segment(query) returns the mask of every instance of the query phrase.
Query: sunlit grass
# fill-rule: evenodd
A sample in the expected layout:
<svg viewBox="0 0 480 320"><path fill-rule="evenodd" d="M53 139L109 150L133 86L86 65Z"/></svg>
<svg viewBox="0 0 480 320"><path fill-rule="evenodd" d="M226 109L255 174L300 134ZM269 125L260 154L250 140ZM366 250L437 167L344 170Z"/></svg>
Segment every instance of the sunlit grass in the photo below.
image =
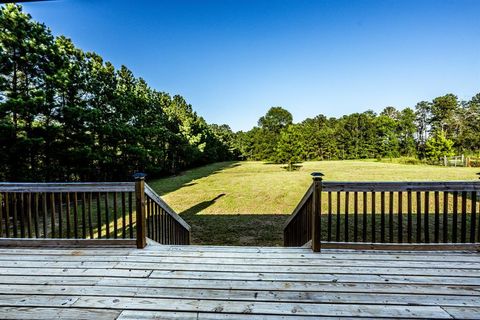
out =
<svg viewBox="0 0 480 320"><path fill-rule="evenodd" d="M478 168L442 167L422 165L410 165L378 162L373 160L363 161L327 161L305 162L297 171L286 171L282 165L268 164L261 162L228 162L218 163L187 171L177 176L147 182L192 226L193 242L204 244L259 245L280 245L282 241L283 223L305 193L311 182L310 172L320 171L325 174L324 181L418 181L469 180L477 179Z"/></svg>

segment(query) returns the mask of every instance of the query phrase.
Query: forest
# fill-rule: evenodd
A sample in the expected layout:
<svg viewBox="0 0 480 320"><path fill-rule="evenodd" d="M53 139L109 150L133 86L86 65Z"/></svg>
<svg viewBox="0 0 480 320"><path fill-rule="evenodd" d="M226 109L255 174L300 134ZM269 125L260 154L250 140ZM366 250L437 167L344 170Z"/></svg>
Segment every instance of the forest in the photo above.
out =
<svg viewBox="0 0 480 320"><path fill-rule="evenodd" d="M182 169L207 163L231 159L232 155L225 141L232 131L226 126L209 125L203 118L196 114L183 97L153 90L142 78L136 78L127 67L122 66L118 69L97 54L83 51L75 46L71 40L63 36L55 37L45 25L34 21L30 15L23 12L21 5L7 5L1 7L0 16L0 166L0 180L15 181L75 181L118 180L131 179L131 174L136 171L146 171L150 177L174 173Z"/></svg>
<svg viewBox="0 0 480 320"><path fill-rule="evenodd" d="M272 107L258 122L258 126L247 132L236 132L235 145L244 159L257 160L266 160L278 163L293 163L311 160L326 160L392 158L405 157L422 160L427 163L437 164L441 157L462 154L479 157L480 151L480 92L467 101L461 101L453 94L448 94L436 98L431 101L421 101L412 108L408 107L401 110L391 106L385 108L378 114L370 110L362 113L355 113L337 118L320 115L305 120L300 123L293 123L291 113L281 107Z"/></svg>
<svg viewBox="0 0 480 320"><path fill-rule="evenodd" d="M153 177L175 174L184 169L214 162L229 160L260 160L289 164L311 160L323 160L410 157L435 163L440 157L463 153L477 156L480 151L480 93L464 102L452 93L402 109L387 106L379 115L372 111L347 115L337 118L320 115L294 124L291 112L281 107L272 107L258 122L257 126L246 132L233 132L228 125L209 124L193 110L192 106L180 95L172 95L150 88L143 78L138 78L125 66L117 68L96 53L82 51L69 39L63 36L55 37L45 24L37 22L18 5L7 4L0 9L0 181L98 181L129 180L134 172L142 171Z"/></svg>

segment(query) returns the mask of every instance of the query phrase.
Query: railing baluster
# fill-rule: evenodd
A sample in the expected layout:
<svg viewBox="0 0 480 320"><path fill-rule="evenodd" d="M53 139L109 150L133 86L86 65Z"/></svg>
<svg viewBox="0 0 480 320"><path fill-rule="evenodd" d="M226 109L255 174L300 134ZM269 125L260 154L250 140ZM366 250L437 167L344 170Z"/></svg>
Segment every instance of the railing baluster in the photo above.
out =
<svg viewBox="0 0 480 320"><path fill-rule="evenodd" d="M407 193L407 239L408 243L412 243L412 193L413 192L409 191Z"/></svg>
<svg viewBox="0 0 480 320"><path fill-rule="evenodd" d="M64 238L63 227L63 193L61 192L59 192L59 198L58 196L59 202L59 238Z"/></svg>
<svg viewBox="0 0 480 320"><path fill-rule="evenodd" d="M392 244L394 241L394 194L395 193L391 192L389 194L389 239Z"/></svg>
<svg viewBox="0 0 480 320"><path fill-rule="evenodd" d="M117 215L118 211L117 198L117 192L113 192L113 220L114 236L113 234L114 239L117 239L118 233L118 226Z"/></svg>
<svg viewBox="0 0 480 320"><path fill-rule="evenodd" d="M453 193L453 208L452 227L452 242L457 244L458 221L457 223L458 217L458 193L459 192L455 191Z"/></svg>
<svg viewBox="0 0 480 320"><path fill-rule="evenodd" d="M44 192L42 194L42 206L43 224L43 237L46 238L48 237L48 232L47 211L47 194L48 193Z"/></svg>
<svg viewBox="0 0 480 320"><path fill-rule="evenodd" d="M71 230L71 211L70 196L70 192L66 192L66 225L67 239L70 238Z"/></svg>
<svg viewBox="0 0 480 320"><path fill-rule="evenodd" d="M8 238L9 238L10 220L10 204L9 206L10 199L8 191L7 193L6 191L4 200L5 202L5 237Z"/></svg>
<svg viewBox="0 0 480 320"><path fill-rule="evenodd" d="M448 200L449 196L448 192L443 192L443 222L442 226L443 236L443 242L446 243L448 242L448 233L449 225L448 220L449 204L448 206L449 201Z"/></svg>
<svg viewBox="0 0 480 320"><path fill-rule="evenodd" d="M111 238L110 237L110 221L109 202L109 192L105 192L104 195L105 214L105 223L106 229L105 234L107 239Z"/></svg>
<svg viewBox="0 0 480 320"><path fill-rule="evenodd" d="M4 217L8 217L6 216L8 215L4 214L5 208L5 197L6 193L1 193L0 196L1 196L0 207L0 237L3 237L3 228L4 230L3 223Z"/></svg>
<svg viewBox="0 0 480 320"><path fill-rule="evenodd" d="M345 221L344 230L345 234L344 237L344 241L347 242L349 241L349 221L348 217L349 213L349 192L345 192Z"/></svg>
<svg viewBox="0 0 480 320"><path fill-rule="evenodd" d="M381 242L384 243L385 241L385 192L381 192Z"/></svg>
<svg viewBox="0 0 480 320"><path fill-rule="evenodd" d="M24 238L25 238L26 234L25 229L25 216L26 214L24 206L24 199L25 195L24 193L20 193L19 201L20 209L19 216L20 214L20 229L21 237Z"/></svg>
<svg viewBox="0 0 480 320"><path fill-rule="evenodd" d="M354 242L357 242L358 240L358 192L354 192Z"/></svg>
<svg viewBox="0 0 480 320"><path fill-rule="evenodd" d="M125 239L126 237L126 201L125 192L123 192L121 193L122 211L122 238Z"/></svg>
<svg viewBox="0 0 480 320"><path fill-rule="evenodd" d="M421 227L422 225L422 213L421 215L422 209L421 192L416 192L416 241L417 243L421 243L421 239L422 231Z"/></svg>
<svg viewBox="0 0 480 320"><path fill-rule="evenodd" d="M434 199L435 205L434 203L435 209L435 220L434 225L435 223L434 232L434 241L435 243L439 243L439 229L440 211L439 192L437 191L435 191L434 195L435 201Z"/></svg>
<svg viewBox="0 0 480 320"><path fill-rule="evenodd" d="M471 212L470 231L470 242L473 243L475 242L475 233L477 214L476 209L477 205L476 204L477 198L477 194L474 190L472 193L471 191Z"/></svg>
<svg viewBox="0 0 480 320"><path fill-rule="evenodd" d="M98 192L96 194L96 200L97 218L97 235L98 239L101 239L102 237L102 228L101 209L101 194L102 193Z"/></svg>
<svg viewBox="0 0 480 320"><path fill-rule="evenodd" d="M33 192L34 201L33 199L34 211L34 218L35 232L35 236L36 238L40 238L40 234L39 219L40 219L39 212L39 203L38 194L36 191L34 194Z"/></svg>
<svg viewBox="0 0 480 320"><path fill-rule="evenodd" d="M51 216L50 221L51 219L51 231L50 238L56 238L55 233L55 229L56 217L55 198L55 193L53 192L51 193L50 194L50 198L51 212ZM61 235L59 235L58 238L61 238Z"/></svg>
<svg viewBox="0 0 480 320"><path fill-rule="evenodd" d="M429 204L430 200L429 199L429 193L428 191L424 193L424 238L424 242L429 244L430 240L429 221Z"/></svg>
<svg viewBox="0 0 480 320"><path fill-rule="evenodd" d="M362 230L362 234L363 242L367 242L367 192L363 192L363 219Z"/></svg>
<svg viewBox="0 0 480 320"><path fill-rule="evenodd" d="M399 243L403 243L403 199L403 194L402 192L398 192L398 241Z"/></svg>
<svg viewBox="0 0 480 320"><path fill-rule="evenodd" d="M337 197L336 201L337 205L336 210L337 210L336 223L336 241L339 242L340 240L341 221L341 193L339 192L337 192Z"/></svg>
<svg viewBox="0 0 480 320"><path fill-rule="evenodd" d="M13 219L12 223L13 229L13 234L14 238L17 238L18 236L18 231L17 226L18 222L17 207L17 194L15 193L13 193L12 205L13 213Z"/></svg>
<svg viewBox="0 0 480 320"><path fill-rule="evenodd" d="M133 193L131 192L129 192L128 202L129 212L129 224L130 238L134 238L134 234L133 219Z"/></svg>
<svg viewBox="0 0 480 320"><path fill-rule="evenodd" d="M332 192L328 192L328 209L327 234L327 241L331 241L332 239L332 198Z"/></svg>
<svg viewBox="0 0 480 320"><path fill-rule="evenodd" d="M461 222L461 242L464 243L466 242L466 238L467 230L466 232L467 216L467 192L465 191L463 191L461 195L462 199L462 203Z"/></svg>
<svg viewBox="0 0 480 320"><path fill-rule="evenodd" d="M82 238L85 239L87 238L87 218L86 197L86 193L84 192L82 192L81 196L81 200L82 206L81 204L82 210Z"/></svg>
<svg viewBox="0 0 480 320"><path fill-rule="evenodd" d="M74 192L73 195L73 205L74 203L73 210L73 219L74 237L77 239L79 237L78 232L78 225L79 227L78 218L78 199L77 192Z"/></svg>
<svg viewBox="0 0 480 320"><path fill-rule="evenodd" d="M90 238L93 239L94 237L93 225L92 208L92 192L89 192L88 195L88 211L87 209L88 215L89 233Z"/></svg>
<svg viewBox="0 0 480 320"><path fill-rule="evenodd" d="M372 237L372 243L375 243L376 241L376 201L375 192L371 192L371 202L372 206L371 211L372 229L371 239Z"/></svg>

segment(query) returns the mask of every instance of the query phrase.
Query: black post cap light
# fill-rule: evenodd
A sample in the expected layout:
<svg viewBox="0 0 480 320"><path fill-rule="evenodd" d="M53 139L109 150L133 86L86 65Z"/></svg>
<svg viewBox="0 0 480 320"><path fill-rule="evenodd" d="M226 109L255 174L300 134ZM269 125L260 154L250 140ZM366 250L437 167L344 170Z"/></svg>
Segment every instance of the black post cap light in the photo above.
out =
<svg viewBox="0 0 480 320"><path fill-rule="evenodd" d="M324 175L323 173L319 172L314 172L312 173L311 174L312 178L315 180L322 180L322 178Z"/></svg>
<svg viewBox="0 0 480 320"><path fill-rule="evenodd" d="M133 174L133 178L136 180L144 180L147 175L148 174L146 174L142 172L137 172Z"/></svg>

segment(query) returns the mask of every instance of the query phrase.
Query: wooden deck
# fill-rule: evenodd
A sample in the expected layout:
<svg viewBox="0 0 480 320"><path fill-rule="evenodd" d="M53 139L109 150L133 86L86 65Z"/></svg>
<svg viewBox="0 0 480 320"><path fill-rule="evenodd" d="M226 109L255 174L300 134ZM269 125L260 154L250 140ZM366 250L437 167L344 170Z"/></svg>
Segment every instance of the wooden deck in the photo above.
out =
<svg viewBox="0 0 480 320"><path fill-rule="evenodd" d="M480 319L480 254L461 252L377 252L325 250L318 254L309 249L194 246L150 246L142 250L121 248L57 249L0 248L0 319L262 319L375 318Z"/></svg>

